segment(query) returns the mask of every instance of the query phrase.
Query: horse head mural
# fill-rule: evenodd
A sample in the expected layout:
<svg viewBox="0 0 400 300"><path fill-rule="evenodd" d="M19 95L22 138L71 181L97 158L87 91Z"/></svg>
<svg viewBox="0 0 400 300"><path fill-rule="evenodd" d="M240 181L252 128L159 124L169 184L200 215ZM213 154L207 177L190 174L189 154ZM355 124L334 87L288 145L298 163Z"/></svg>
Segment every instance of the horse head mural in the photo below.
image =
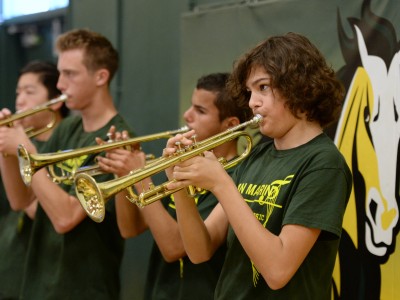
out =
<svg viewBox="0 0 400 300"><path fill-rule="evenodd" d="M396 240L399 229L399 182L400 98L400 51L393 25L387 20L373 14L370 9L370 0L363 2L361 19L349 18L354 38L347 37L341 23L340 12L338 12L338 30L341 49L347 65L337 73L346 85L347 93L341 117L338 124L335 137L336 144L345 157L353 173L354 186L345 215L342 236L334 278L334 299L382 299L383 294L382 283L384 278L387 286L393 281L392 291L400 289L388 273L382 272L382 265L390 268L390 258L396 247Z"/></svg>

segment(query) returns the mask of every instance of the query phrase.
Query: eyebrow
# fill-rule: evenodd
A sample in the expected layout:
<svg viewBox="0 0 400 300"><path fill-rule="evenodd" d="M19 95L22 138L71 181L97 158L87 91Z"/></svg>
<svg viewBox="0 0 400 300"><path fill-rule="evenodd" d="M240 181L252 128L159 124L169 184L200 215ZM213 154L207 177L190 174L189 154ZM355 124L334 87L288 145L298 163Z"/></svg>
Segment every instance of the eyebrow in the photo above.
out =
<svg viewBox="0 0 400 300"><path fill-rule="evenodd" d="M261 77L250 83L250 85L255 85L259 83L260 81L264 81L267 80L268 82L268 84L270 84L271 78L269 77ZM249 87L248 83L247 85L247 80L246 82L246 87Z"/></svg>
<svg viewBox="0 0 400 300"><path fill-rule="evenodd" d="M192 106L196 109L207 111L209 110L205 107L200 105L194 105Z"/></svg>

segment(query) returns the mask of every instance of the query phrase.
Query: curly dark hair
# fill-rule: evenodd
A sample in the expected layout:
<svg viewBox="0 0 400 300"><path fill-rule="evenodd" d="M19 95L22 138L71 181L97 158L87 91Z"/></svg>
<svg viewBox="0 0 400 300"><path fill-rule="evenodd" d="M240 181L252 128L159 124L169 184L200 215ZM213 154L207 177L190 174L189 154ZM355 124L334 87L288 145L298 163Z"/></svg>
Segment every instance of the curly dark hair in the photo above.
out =
<svg viewBox="0 0 400 300"><path fill-rule="evenodd" d="M241 57L236 63L227 85L231 97L249 102L250 96L246 86L246 82L251 71L257 67L262 67L271 77L271 88L277 90L286 100L285 104L295 117L304 112L308 121L317 121L323 128L336 121L339 116L344 100L344 89L340 81L336 78L334 70L327 63L320 51L304 36L291 32L284 35L271 37L259 44Z"/></svg>
<svg viewBox="0 0 400 300"><path fill-rule="evenodd" d="M247 102L243 101L234 101L226 91L226 86L230 73L219 72L221 73L213 73L200 77L197 82L196 87L198 89L203 89L212 92L216 94L216 98L214 103L217 108L219 112L219 120L222 121L227 118L233 116L238 118L241 123L246 121L250 119L253 115L251 110L249 107Z"/></svg>

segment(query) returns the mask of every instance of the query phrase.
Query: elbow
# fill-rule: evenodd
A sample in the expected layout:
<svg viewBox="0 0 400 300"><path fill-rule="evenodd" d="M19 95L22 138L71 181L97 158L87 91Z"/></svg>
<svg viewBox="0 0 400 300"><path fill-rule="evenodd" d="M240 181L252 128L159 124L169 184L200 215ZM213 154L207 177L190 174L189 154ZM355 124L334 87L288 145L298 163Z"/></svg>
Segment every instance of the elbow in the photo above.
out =
<svg viewBox="0 0 400 300"><path fill-rule="evenodd" d="M193 254L189 253L188 252L188 256L190 260L193 264L198 264L203 263L211 259L211 258L213 254L209 252L204 252L206 253L196 253L198 254L191 253Z"/></svg>
<svg viewBox="0 0 400 300"><path fill-rule="evenodd" d="M121 230L120 228L120 233L123 238L125 239L132 238L138 235L138 233L137 235L134 231L130 230Z"/></svg>
<svg viewBox="0 0 400 300"><path fill-rule="evenodd" d="M25 209L33 202L24 201L20 201L18 197L13 197L12 195L6 194L9 201L8 201L10 206L13 211L20 211ZM23 199L28 199L28 197L23 197Z"/></svg>
<svg viewBox="0 0 400 300"><path fill-rule="evenodd" d="M67 233L73 229L76 225L71 219L67 218L60 218L58 219L53 221L53 226L55 230L58 234L63 234Z"/></svg>
<svg viewBox="0 0 400 300"><path fill-rule="evenodd" d="M10 201L9 203L12 210L15 211L20 211L24 209L25 209L26 206L22 205L19 203L15 203Z"/></svg>
<svg viewBox="0 0 400 300"><path fill-rule="evenodd" d="M120 224L118 224L119 229L121 236L125 239L132 238L137 236L143 233L147 228L143 228L145 227L139 229L134 226L120 226Z"/></svg>
<svg viewBox="0 0 400 300"><path fill-rule="evenodd" d="M162 255L164 259L167 263L172 263L188 255L186 253L184 250L185 249L178 249L174 248L164 249L159 248Z"/></svg>
<svg viewBox="0 0 400 300"><path fill-rule="evenodd" d="M202 259L198 258L198 257L193 259L185 253L179 252L171 252L173 251L168 252L164 251L163 250L162 255L164 259L167 263L171 263L175 262L180 259L186 256L188 256L189 260L194 264L199 264L207 261L210 259Z"/></svg>
<svg viewBox="0 0 400 300"><path fill-rule="evenodd" d="M190 261L194 264L198 264L203 263L209 260L211 258L192 257L194 258L189 257Z"/></svg>
<svg viewBox="0 0 400 300"><path fill-rule="evenodd" d="M280 270L276 270L268 272L268 274L263 274L263 277L268 285L272 290L278 290L286 286L286 285L289 281L291 278L287 272L284 272Z"/></svg>
<svg viewBox="0 0 400 300"><path fill-rule="evenodd" d="M162 255L164 259L167 263L172 263L178 260L184 256L181 256L175 255L168 253L162 253Z"/></svg>
<svg viewBox="0 0 400 300"><path fill-rule="evenodd" d="M184 248L182 244L175 242L174 244L173 242L167 243L159 243L156 238L155 241L164 260L168 263L172 263L186 256L188 256L187 255Z"/></svg>

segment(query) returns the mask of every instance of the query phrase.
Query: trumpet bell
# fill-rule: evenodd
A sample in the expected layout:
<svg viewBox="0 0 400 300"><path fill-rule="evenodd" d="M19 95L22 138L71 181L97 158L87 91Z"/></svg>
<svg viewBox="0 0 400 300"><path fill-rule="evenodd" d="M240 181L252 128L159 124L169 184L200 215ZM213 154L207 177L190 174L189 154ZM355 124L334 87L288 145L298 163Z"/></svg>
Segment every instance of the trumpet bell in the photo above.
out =
<svg viewBox="0 0 400 300"><path fill-rule="evenodd" d="M26 186L30 185L32 179L32 175L35 171L34 172L34 167L32 163L31 156L23 145L19 145L17 149L17 153L19 164L21 177Z"/></svg>
<svg viewBox="0 0 400 300"><path fill-rule="evenodd" d="M98 223L103 222L105 215L105 204L103 200L105 196L98 197L102 192L98 188L94 179L89 174L82 173L79 177L75 182L76 186L76 192L77 196L80 200L80 203L85 211L91 219Z"/></svg>

